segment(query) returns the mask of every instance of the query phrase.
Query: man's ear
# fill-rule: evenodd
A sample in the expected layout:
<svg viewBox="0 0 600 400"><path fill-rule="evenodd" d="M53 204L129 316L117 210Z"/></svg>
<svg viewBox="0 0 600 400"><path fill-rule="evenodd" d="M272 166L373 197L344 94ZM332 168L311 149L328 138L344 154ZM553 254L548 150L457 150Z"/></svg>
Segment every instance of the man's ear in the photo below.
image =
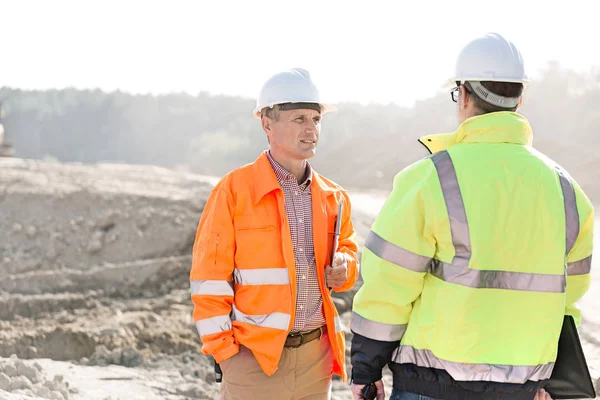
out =
<svg viewBox="0 0 600 400"><path fill-rule="evenodd" d="M272 120L266 116L262 116L261 121L262 126L267 138L268 143L270 144L270 136L272 133Z"/></svg>
<svg viewBox="0 0 600 400"><path fill-rule="evenodd" d="M466 90L464 85L461 85L459 89L460 91L459 100L459 104L461 109L465 109L469 106L470 98Z"/></svg>
<svg viewBox="0 0 600 400"><path fill-rule="evenodd" d="M519 102L517 108L518 111L521 107L522 109L523 103L523 96L520 96Z"/></svg>
<svg viewBox="0 0 600 400"><path fill-rule="evenodd" d="M267 135L270 133L272 128L271 127L272 122L271 119L266 116L262 116L261 118L261 122L263 129Z"/></svg>

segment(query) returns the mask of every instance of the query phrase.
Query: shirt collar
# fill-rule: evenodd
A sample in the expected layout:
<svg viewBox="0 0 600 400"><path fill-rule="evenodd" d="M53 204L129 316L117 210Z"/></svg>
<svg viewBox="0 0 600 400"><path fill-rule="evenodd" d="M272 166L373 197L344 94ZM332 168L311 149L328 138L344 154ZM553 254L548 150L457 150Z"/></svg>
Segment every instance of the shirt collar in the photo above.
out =
<svg viewBox="0 0 600 400"><path fill-rule="evenodd" d="M278 163L272 156L270 150L267 150L266 153L268 159L275 173L278 182L281 186L286 180L291 179L296 180L295 176ZM298 185L303 188L304 188L309 186L312 180L312 168L309 162L307 161L306 169L305 174L305 179Z"/></svg>

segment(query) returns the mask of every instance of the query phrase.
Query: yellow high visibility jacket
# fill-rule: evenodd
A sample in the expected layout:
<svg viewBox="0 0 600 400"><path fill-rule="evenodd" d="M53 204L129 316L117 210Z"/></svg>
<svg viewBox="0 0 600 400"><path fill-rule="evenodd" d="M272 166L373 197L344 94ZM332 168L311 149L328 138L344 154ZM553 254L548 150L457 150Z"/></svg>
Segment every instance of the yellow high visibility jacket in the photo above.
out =
<svg viewBox="0 0 600 400"><path fill-rule="evenodd" d="M456 381L480 381L518 384L550 378L557 354L557 346L564 315L571 314L579 325L582 316L574 304L589 289L593 235L594 211L590 200L564 169L532 147L532 130L525 116L512 112L496 112L467 119L454 133L424 136L421 141L433 154L405 168L395 177L393 188L374 224L365 244L360 265L364 283L354 298L352 327L355 337L353 347L353 376L366 381L379 377L381 365L369 369L365 360L385 359L392 366L406 364L445 371ZM379 347L360 344L361 337L381 342ZM388 350L382 350L381 343L386 341Z"/></svg>

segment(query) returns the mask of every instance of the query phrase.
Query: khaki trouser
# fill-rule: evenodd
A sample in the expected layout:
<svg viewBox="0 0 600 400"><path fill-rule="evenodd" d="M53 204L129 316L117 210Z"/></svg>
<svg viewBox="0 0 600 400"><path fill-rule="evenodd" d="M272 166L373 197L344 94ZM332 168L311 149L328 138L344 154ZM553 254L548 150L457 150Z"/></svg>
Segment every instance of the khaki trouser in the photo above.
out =
<svg viewBox="0 0 600 400"><path fill-rule="evenodd" d="M244 346L240 346L240 352L231 358L221 363L223 375L220 391L222 400L264 400L268 399L279 400L326 400L331 398L331 382L333 366L333 354L328 336L326 335L320 339L316 339L297 348L284 348L277 370L272 376L267 376L262 370L250 350Z"/></svg>

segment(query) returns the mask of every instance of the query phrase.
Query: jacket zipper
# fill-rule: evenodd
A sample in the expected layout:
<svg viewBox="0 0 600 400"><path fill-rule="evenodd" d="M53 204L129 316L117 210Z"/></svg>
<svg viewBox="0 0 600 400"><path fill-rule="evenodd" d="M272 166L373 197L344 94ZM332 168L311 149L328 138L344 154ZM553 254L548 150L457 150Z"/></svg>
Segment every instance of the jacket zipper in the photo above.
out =
<svg viewBox="0 0 600 400"><path fill-rule="evenodd" d="M271 226L265 226L253 228L238 228L237 231L246 231L250 230L257 231L270 231L274 230L274 226L270 225Z"/></svg>
<svg viewBox="0 0 600 400"><path fill-rule="evenodd" d="M217 263L217 259L219 244L219 239L220 235L218 234L217 233L216 240L216 246L215 253L214 264L216 268Z"/></svg>

